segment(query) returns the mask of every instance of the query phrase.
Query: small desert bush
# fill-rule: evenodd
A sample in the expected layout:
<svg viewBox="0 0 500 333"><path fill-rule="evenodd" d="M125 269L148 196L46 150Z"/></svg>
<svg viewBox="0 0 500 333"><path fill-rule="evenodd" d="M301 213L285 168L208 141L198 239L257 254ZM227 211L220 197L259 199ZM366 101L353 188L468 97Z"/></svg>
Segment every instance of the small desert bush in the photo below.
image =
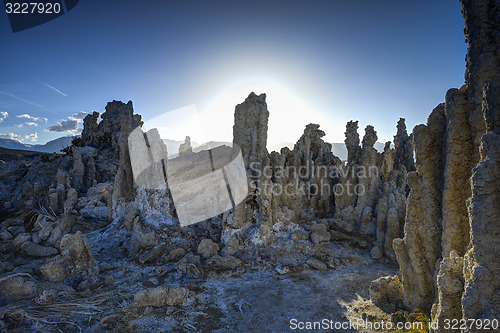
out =
<svg viewBox="0 0 500 333"><path fill-rule="evenodd" d="M417 311L410 313L405 312L401 311L398 311L393 318L396 317L394 321L396 322L411 323L422 323L422 328L420 329L415 328L407 329L404 328L395 330L395 332L400 333L426 333L430 332L429 323L429 317L423 312Z"/></svg>
<svg viewBox="0 0 500 333"><path fill-rule="evenodd" d="M71 145L68 146L60 150L65 154L71 156L72 154L72 147L84 147L85 145L85 141L79 136L74 136L71 142Z"/></svg>

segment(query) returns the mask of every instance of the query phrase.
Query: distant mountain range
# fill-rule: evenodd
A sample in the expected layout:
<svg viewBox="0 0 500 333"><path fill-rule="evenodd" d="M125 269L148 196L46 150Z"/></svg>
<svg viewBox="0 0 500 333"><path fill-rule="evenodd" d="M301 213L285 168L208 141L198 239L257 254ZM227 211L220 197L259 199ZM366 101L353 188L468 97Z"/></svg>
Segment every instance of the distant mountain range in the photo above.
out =
<svg viewBox="0 0 500 333"><path fill-rule="evenodd" d="M71 145L72 137L70 136L66 136L50 141L43 145L37 144L25 144L15 140L7 139L0 139L0 147L17 150L23 150L39 152L52 153L54 152L59 153L64 148ZM168 139L164 139L170 159L177 156L178 150L183 141L177 141ZM347 150L344 143L332 143L332 153L342 160L347 160ZM195 142L192 142L193 150L196 152L206 149L210 146L211 147L217 146L223 144L222 142L212 142L201 144L201 145ZM287 146L293 149L294 143L282 142L276 145L275 145L268 150L272 151L274 150L279 151L282 147ZM383 152L384 147L384 143L377 142L374 146L379 152Z"/></svg>
<svg viewBox="0 0 500 333"><path fill-rule="evenodd" d="M66 136L50 141L43 145L39 144L25 144L21 142L15 140L7 139L0 139L0 147L5 148L17 150L22 150L40 152L51 153L55 152L60 154L61 149L71 145L72 137L70 136Z"/></svg>

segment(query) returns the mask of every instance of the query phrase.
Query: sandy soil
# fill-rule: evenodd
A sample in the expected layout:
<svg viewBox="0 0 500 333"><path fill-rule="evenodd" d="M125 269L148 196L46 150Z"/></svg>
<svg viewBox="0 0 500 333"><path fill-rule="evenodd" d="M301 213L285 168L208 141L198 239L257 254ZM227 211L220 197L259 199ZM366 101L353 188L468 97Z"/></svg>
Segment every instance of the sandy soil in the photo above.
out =
<svg viewBox="0 0 500 333"><path fill-rule="evenodd" d="M175 271L175 262L160 266L140 265L130 257L123 243L127 241L125 230L111 227L92 231L87 234L94 255L100 266L100 283L89 290L60 292L57 300L49 304L36 304L32 301L21 301L0 305L0 314L5 322L18 327L17 332L284 332L303 331L292 328L323 320L341 323L365 317L390 319L390 315L383 313L367 299L370 283L378 277L396 274L398 266L379 263L370 259L368 249L353 248L348 244L331 244L343 264L321 272L303 265L301 269L281 274L275 268L284 265L304 263L306 258L291 254L286 242L277 244L278 248L273 249L274 257L258 265L248 264L235 270L220 272L209 271L201 279L189 279ZM141 290L155 286L184 287L189 289L188 301L184 306L158 308L138 306L134 301L134 295ZM44 261L17 258L15 272L25 272L38 280L40 267ZM354 332L358 330L332 330L321 329L307 331L316 332L331 331ZM303 248L301 253L308 253Z"/></svg>

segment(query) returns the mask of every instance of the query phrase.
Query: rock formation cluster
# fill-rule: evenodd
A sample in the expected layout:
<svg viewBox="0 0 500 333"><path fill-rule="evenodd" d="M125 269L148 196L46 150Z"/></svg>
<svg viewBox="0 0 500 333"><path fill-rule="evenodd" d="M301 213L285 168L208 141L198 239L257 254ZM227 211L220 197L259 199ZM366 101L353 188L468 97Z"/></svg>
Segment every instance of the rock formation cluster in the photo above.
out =
<svg viewBox="0 0 500 333"><path fill-rule="evenodd" d="M29 257L49 258L41 269L42 274L51 282L62 282L75 288L87 288L97 281L99 268L93 257L85 235L79 232L72 234L75 225L92 221L106 225L111 220L116 203L125 200L123 193L130 192L134 182L126 179L131 173L126 141L128 133L140 124L140 116L134 115L131 101L127 104L115 101L107 105L101 121L97 123L99 114L95 112L87 116L84 121L85 126L81 138L73 140L73 145L65 150L67 155L58 155L48 158L37 157L30 166L16 167L17 171L9 168L2 179L12 180L7 187L17 181L17 186L11 191L8 201L11 210L29 211L22 219L15 219L2 223L2 241L12 240L13 250Z"/></svg>
<svg viewBox="0 0 500 333"><path fill-rule="evenodd" d="M401 236L406 208L406 167L414 168L412 138L407 134L403 119L399 120L394 149L387 143L384 152L380 153L373 147L378 138L373 126L367 126L361 147L357 131L358 123L351 120L346 127L346 146L348 150L348 160L345 164L331 153L331 145L323 141L324 132L315 124L308 124L292 150L286 147L277 153L258 148L266 146L266 136L255 136L256 129L267 128L268 114L265 96L251 93L245 102L237 106L235 112L234 143L240 145L247 165L250 187L247 199L223 217L223 239L226 243L238 244L237 239L252 240L254 244L269 245L280 230L308 229L314 243L331 240L330 230L362 235L375 240L372 252L374 258L379 259L385 256L395 260L392 244L392 240ZM318 219L324 219L327 223L317 224ZM250 118L253 124L248 124Z"/></svg>
<svg viewBox="0 0 500 333"><path fill-rule="evenodd" d="M357 261L365 262L357 250L365 251L369 262L399 263L400 275L377 278L370 287L371 300L385 311L393 312L402 307L429 313L433 320L458 319L500 319L500 207L499 203L500 160L500 10L494 0L462 0L468 46L465 86L447 91L444 102L431 111L426 124L416 126L409 136L403 117L398 122L393 145L387 141L382 152L376 151L377 134L373 126L366 126L364 135L360 139L358 121L347 122L344 142L349 154L345 162L332 154L332 146L323 140L325 134L318 124L308 124L292 149L285 147L278 152L267 150L268 111L265 94L252 93L234 109L233 148L241 152L245 165L241 178L248 177L248 194L242 202L232 202L224 213L187 227L179 223L180 216L192 207L174 205L174 189L183 185L180 176L206 175L222 166L227 146L193 153L190 136L179 146L177 162L166 162L166 146L155 129L143 133L141 116L134 114L132 103L110 102L101 116L97 111L85 117L82 135L60 154L38 157L30 163L0 162L0 212L21 212L0 223L0 274L13 272L0 277L0 300L34 299L44 304L62 292L78 290L83 293L104 285L102 274L107 264L98 262L96 254L106 249L116 256L123 254L155 275L144 288L134 289L134 305L146 309L178 307L193 301L194 282L217 272L229 271L239 277L249 267L268 264L280 275L289 277L305 269L324 271ZM16 263L27 258L35 260L36 269L20 271L3 258ZM207 189L200 185L184 196L203 200ZM168 278L178 282L167 286L159 282ZM215 201L207 201L201 210L215 206ZM230 187L227 180L218 187L225 191ZM85 234L86 227L100 232Z"/></svg>
<svg viewBox="0 0 500 333"><path fill-rule="evenodd" d="M355 232L376 237L376 246L372 249L374 257L380 258L384 253L390 258L394 259L394 253L392 249L392 241L401 235L406 209L406 165L411 166L413 162L412 143L407 134L404 119L400 119L397 133L394 138L395 142L395 149L390 149L390 142L386 143L383 153L378 153L373 147L377 139L377 135L372 126L367 126L362 142L362 146L359 145L358 122L351 121L347 124L345 133L346 137L345 143L348 150L348 162L340 168L342 176L339 181L338 190L335 191L335 223L341 229L350 232Z"/></svg>
<svg viewBox="0 0 500 333"><path fill-rule="evenodd" d="M433 320L458 319L497 319L500 313L498 272L500 267L498 257L500 250L498 239L499 232L498 177L499 143L498 139L500 59L500 40L497 35L500 30L499 4L488 0L462 0L462 11L465 21L468 46L465 85L459 89L450 89L446 95L445 102L437 106L430 115L426 125L418 125L413 129L416 163L416 171L408 173L409 194L404 234L404 238L394 240L394 247L402 276L402 300L405 307L412 310L417 308L431 310Z"/></svg>

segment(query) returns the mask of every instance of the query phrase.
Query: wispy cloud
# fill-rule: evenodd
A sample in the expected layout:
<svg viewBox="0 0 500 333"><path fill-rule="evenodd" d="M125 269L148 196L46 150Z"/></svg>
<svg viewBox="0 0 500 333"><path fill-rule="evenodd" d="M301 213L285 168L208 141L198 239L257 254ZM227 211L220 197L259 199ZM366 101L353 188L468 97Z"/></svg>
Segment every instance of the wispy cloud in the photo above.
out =
<svg viewBox="0 0 500 333"><path fill-rule="evenodd" d="M25 118L27 119L36 121L40 119L39 118L32 116L28 114L23 114L15 116L18 118Z"/></svg>
<svg viewBox="0 0 500 333"><path fill-rule="evenodd" d="M38 126L38 124L34 122L26 122L22 123L14 125L15 126L20 128L26 125L27 126L34 126L34 127Z"/></svg>
<svg viewBox="0 0 500 333"><path fill-rule="evenodd" d="M38 140L38 135L36 131L35 133L29 134L25 136L25 139L30 141L33 142L37 142Z"/></svg>
<svg viewBox="0 0 500 333"><path fill-rule="evenodd" d="M45 106L35 103L20 97L10 93L3 91L0 90L0 94L6 95L16 99L22 101L26 103L40 108L55 114L59 114L55 111L50 109L45 107Z"/></svg>
<svg viewBox="0 0 500 333"><path fill-rule="evenodd" d="M46 118L42 117L38 117L32 116L28 114L22 114L15 117L20 118L24 118L33 121L39 121L41 120L46 122L49 120Z"/></svg>
<svg viewBox="0 0 500 333"><path fill-rule="evenodd" d="M5 111L1 111L0 114L0 123L7 118L9 114L7 114L9 113Z"/></svg>
<svg viewBox="0 0 500 333"><path fill-rule="evenodd" d="M5 139L7 139L14 140L22 142L23 141L23 137L20 135L13 133L5 133L7 134L0 133L0 138Z"/></svg>
<svg viewBox="0 0 500 333"><path fill-rule="evenodd" d="M60 94L66 97L68 96L68 95L62 92L56 88L50 85L49 84L39 80L36 80L40 83L55 91Z"/></svg>

